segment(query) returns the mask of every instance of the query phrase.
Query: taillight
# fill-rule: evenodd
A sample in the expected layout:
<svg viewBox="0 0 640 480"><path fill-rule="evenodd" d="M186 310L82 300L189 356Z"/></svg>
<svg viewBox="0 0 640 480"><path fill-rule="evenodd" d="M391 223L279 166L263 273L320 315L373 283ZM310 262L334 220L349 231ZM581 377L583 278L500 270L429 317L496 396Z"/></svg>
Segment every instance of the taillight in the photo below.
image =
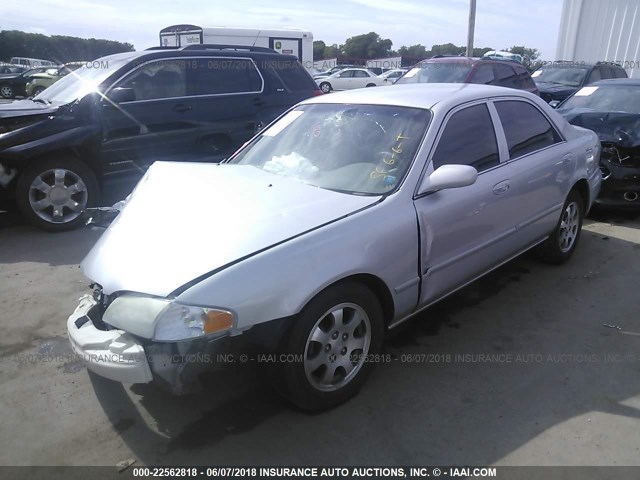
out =
<svg viewBox="0 0 640 480"><path fill-rule="evenodd" d="M323 92L319 89L315 90L312 91L312 96L316 96L323 95Z"/></svg>

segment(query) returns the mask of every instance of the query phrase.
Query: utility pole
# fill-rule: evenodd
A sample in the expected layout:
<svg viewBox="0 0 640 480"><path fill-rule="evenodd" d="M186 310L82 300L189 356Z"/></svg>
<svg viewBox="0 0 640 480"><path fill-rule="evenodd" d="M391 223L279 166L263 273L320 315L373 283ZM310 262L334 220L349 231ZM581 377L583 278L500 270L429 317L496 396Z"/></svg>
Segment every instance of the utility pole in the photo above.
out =
<svg viewBox="0 0 640 480"><path fill-rule="evenodd" d="M476 0L470 0L469 20L468 25L468 32L467 49L466 54L469 58L473 56L474 34L475 27L476 5Z"/></svg>

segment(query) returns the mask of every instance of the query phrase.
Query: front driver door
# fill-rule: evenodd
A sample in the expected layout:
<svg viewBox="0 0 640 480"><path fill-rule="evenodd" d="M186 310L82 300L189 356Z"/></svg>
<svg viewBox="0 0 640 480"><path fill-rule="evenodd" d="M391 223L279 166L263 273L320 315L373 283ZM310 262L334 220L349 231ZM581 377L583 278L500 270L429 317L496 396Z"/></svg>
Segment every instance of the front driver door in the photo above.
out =
<svg viewBox="0 0 640 480"><path fill-rule="evenodd" d="M190 136L188 132L195 127L191 117L191 107L186 96L186 69L184 59L162 59L148 62L136 68L115 84L106 94L118 87L132 89L136 99L115 105L106 99L101 102L100 111L103 127L101 156L106 175L135 172L140 176L153 161L180 159L186 150Z"/></svg>
<svg viewBox="0 0 640 480"><path fill-rule="evenodd" d="M466 187L442 190L416 198L414 203L418 218L421 242L420 269L422 280L420 306L424 306L474 279L480 274L507 258L513 253L509 245L509 238L515 229L514 208L511 197L509 166L500 162L499 148L491 113L486 103L482 102L454 110L446 119L426 174L445 164L465 164L473 166L479 173L476 183Z"/></svg>

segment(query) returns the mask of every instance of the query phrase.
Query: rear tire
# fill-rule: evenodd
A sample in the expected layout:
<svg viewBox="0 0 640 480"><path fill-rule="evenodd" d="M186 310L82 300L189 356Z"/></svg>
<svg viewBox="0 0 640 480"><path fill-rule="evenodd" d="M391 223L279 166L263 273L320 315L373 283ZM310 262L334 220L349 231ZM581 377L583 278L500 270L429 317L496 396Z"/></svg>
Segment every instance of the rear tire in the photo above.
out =
<svg viewBox="0 0 640 480"><path fill-rule="evenodd" d="M577 246L579 239L584 216L584 209L583 200L581 196L576 190L572 190L569 194L562 209L561 216L556 227L547 240L546 240L535 249L535 253L538 259L546 263L559 265L565 262L571 257Z"/></svg>
<svg viewBox="0 0 640 480"><path fill-rule="evenodd" d="M366 87L375 87L376 85L372 83L368 84L367 83Z"/></svg>
<svg viewBox="0 0 640 480"><path fill-rule="evenodd" d="M295 320L281 353L292 354L295 361L280 362L276 373L280 392L290 401L302 409L310 411L320 411L339 405L357 394L374 366L370 359L381 351L384 328L382 309L376 296L365 286L354 282L346 282L330 287L311 300Z"/></svg>
<svg viewBox="0 0 640 480"><path fill-rule="evenodd" d="M98 183L94 174L90 168L74 158L52 158L36 162L23 171L18 179L16 187L16 203L24 218L37 227L52 232L58 232L71 230L80 226L83 222L86 208L94 205L98 202L99 190Z"/></svg>

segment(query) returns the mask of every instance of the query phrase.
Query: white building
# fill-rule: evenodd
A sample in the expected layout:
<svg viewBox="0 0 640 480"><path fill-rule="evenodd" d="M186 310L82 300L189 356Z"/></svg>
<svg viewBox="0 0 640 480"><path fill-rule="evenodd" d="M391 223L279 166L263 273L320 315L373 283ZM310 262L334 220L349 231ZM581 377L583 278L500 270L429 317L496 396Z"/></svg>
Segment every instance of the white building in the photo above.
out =
<svg viewBox="0 0 640 480"><path fill-rule="evenodd" d="M640 0L564 0L556 53L556 60L562 60L578 62L593 63L600 61L618 62L625 68L630 77L640 79Z"/></svg>

